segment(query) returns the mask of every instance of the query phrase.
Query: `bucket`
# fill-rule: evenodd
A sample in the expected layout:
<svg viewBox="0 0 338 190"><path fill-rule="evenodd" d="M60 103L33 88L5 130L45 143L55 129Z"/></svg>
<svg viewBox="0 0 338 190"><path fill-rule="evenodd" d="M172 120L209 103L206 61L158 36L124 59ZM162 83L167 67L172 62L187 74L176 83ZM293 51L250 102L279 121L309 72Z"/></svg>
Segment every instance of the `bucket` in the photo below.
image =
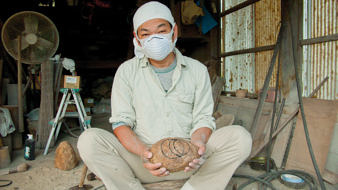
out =
<svg viewBox="0 0 338 190"><path fill-rule="evenodd" d="M0 168L4 168L8 167L11 161L9 151L8 146L4 146L0 148Z"/></svg>

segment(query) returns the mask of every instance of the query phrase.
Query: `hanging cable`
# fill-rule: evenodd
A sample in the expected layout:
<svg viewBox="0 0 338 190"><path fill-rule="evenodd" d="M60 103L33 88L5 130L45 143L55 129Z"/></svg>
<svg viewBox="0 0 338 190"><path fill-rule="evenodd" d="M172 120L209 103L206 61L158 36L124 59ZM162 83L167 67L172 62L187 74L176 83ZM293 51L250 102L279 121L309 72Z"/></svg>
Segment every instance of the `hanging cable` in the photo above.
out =
<svg viewBox="0 0 338 190"><path fill-rule="evenodd" d="M311 142L308 130L306 119L305 115L303 102L302 95L302 90L300 84L299 74L298 67L299 64L297 64L294 50L293 43L293 39L291 44L292 48L292 53L294 65L296 80L298 97L299 101L300 108L303 124L306 140L311 158L317 177L322 190L326 190L326 188L322 177L316 161ZM288 25L291 31L290 32L290 36L293 32L292 25L291 26L290 22L287 22Z"/></svg>
<svg viewBox="0 0 338 190"><path fill-rule="evenodd" d="M241 190L248 185L257 182L264 185L263 189L267 189L265 188L268 187L272 189L277 189L270 182L278 178L281 180L281 175L286 174L290 174L298 177L302 179L305 184L309 186L310 190L317 190L317 186L316 181L313 176L305 172L297 170L280 170L282 171L274 170L270 170L270 160L272 137L273 130L277 128L285 102L285 99L283 99L276 123L274 126L274 119L276 112L276 106L277 98L275 97L271 126L268 147L266 163L266 173L263 174L257 177L246 175L238 175L236 174L232 177L248 178L249 180L238 187L238 190ZM316 162L311 143L307 126L304 110L301 91L300 82L298 74L298 68L293 49L293 41L292 44L292 53L295 71L298 96L301 114L302 116L304 129L307 143L311 158L322 190L326 190L325 186L318 167ZM274 65L275 60L277 53L276 51L279 51L280 45L279 41L284 30L285 26L282 24L277 40L276 46L274 52L270 65L268 73L264 83L263 92L261 96L260 102L256 111L254 121L258 122L257 121L260 114L262 104L265 98L268 86L270 80ZM291 35L292 29L289 22L287 23L291 31L284 31L289 33L287 34ZM278 86L278 82L279 74L277 70L276 89ZM275 96L278 94L275 92ZM255 126L255 122L254 124L251 126Z"/></svg>
<svg viewBox="0 0 338 190"><path fill-rule="evenodd" d="M4 187L8 186L12 184L12 181L10 180L0 180L0 182L4 182L8 184L0 185L0 187Z"/></svg>

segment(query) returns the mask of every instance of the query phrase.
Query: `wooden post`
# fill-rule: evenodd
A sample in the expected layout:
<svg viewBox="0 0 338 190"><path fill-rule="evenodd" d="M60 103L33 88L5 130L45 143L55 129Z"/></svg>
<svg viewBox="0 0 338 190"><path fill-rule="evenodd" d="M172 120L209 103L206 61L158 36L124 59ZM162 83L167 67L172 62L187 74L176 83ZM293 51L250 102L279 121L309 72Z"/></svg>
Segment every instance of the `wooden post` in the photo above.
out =
<svg viewBox="0 0 338 190"><path fill-rule="evenodd" d="M24 126L23 109L23 102L22 85L22 71L21 54L21 35L19 35L18 38L18 56L17 65L18 89L18 105L19 123L19 131L24 130Z"/></svg>
<svg viewBox="0 0 338 190"><path fill-rule="evenodd" d="M3 87L2 86L2 80L3 66L3 61L1 57L0 60L0 91L2 92L3 88L2 90ZM0 95L0 105L2 105L3 104L2 99L2 94L1 92Z"/></svg>
<svg viewBox="0 0 338 190"><path fill-rule="evenodd" d="M54 111L53 104L54 106L53 91L53 64L48 61L45 61L47 62L41 64L41 98L40 109L38 125L37 134L37 138L36 147L39 148L43 148L45 147L48 140L49 134L51 130L52 126L48 124L49 121L53 119L54 113L53 115ZM52 141L50 145L50 146L54 146L54 141Z"/></svg>
<svg viewBox="0 0 338 190"><path fill-rule="evenodd" d="M298 66L301 67L302 59L302 46L300 46L298 42L302 35L302 8L301 10L302 4L297 1L289 0L285 1L281 1L282 17L282 21L286 28L284 32L283 39L281 45L280 59L281 63L281 84L282 96L287 99L286 105L294 104L298 104L298 100L296 83L295 78L296 73L295 72L293 62L294 62L293 55L295 55L295 60ZM292 25L292 31L290 30ZM302 75L299 72L298 75ZM294 47L292 50L292 46ZM301 71L301 69L298 70Z"/></svg>
<svg viewBox="0 0 338 190"><path fill-rule="evenodd" d="M220 24L219 22L218 26L211 29L210 34L210 41L209 45L210 49L210 56L209 60L216 60L215 64L217 65L215 66L217 75L220 76L221 74L221 59L219 55L220 55ZM217 7L216 8L218 14L219 12L219 2L218 4L215 0L210 3L214 3ZM216 18L219 20L222 18Z"/></svg>

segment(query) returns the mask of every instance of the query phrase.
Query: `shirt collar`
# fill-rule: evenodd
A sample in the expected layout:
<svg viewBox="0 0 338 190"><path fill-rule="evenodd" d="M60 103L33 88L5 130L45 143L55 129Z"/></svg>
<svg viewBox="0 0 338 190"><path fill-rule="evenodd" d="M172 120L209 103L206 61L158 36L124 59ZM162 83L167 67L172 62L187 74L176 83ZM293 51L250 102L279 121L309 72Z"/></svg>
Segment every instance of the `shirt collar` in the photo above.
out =
<svg viewBox="0 0 338 190"><path fill-rule="evenodd" d="M184 59L183 60L183 56L180 51L176 48L174 50L175 56L176 54L177 65L180 65L184 67L182 68L186 67L187 64L186 63ZM148 57L147 59L144 55L144 57L140 58L140 64L142 68L145 67L149 66L150 63L149 62Z"/></svg>

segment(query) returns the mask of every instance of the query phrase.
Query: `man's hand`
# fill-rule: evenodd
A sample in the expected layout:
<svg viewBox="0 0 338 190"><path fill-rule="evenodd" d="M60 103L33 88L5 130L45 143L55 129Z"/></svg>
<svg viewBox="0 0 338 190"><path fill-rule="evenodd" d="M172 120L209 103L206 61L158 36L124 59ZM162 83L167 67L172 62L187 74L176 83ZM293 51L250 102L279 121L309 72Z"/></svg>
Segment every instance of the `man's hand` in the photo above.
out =
<svg viewBox="0 0 338 190"><path fill-rule="evenodd" d="M210 129L206 127L205 127L197 129L192 135L191 138L191 143L197 146L198 148L198 153L201 157L199 159L195 159L191 162L189 164L185 169L184 171L187 172L198 169L205 161L205 159L203 156L206 151L206 144L212 132L211 129Z"/></svg>
<svg viewBox="0 0 338 190"><path fill-rule="evenodd" d="M167 171L167 169L163 167L160 166L163 164L159 163L154 163L149 162L149 159L152 157L152 153L147 149L143 152L142 159L144 161L143 166L147 169L148 169L151 174L158 177L165 176L169 175L169 171Z"/></svg>
<svg viewBox="0 0 338 190"><path fill-rule="evenodd" d="M189 171L198 169L205 161L204 157L203 159L203 154L205 153L206 149L206 145L200 140L193 140L190 142L198 147L198 153L201 157L197 159L195 159L191 162L189 164L185 169L184 171L186 172L190 172Z"/></svg>
<svg viewBox="0 0 338 190"><path fill-rule="evenodd" d="M152 154L149 150L147 146L142 142L128 126L121 126L119 127L118 127L113 131L115 135L119 140L124 147L130 152L140 156L144 163L144 167L149 170L150 173L155 176L164 176L169 175L169 171L167 171L167 169L163 167L161 167L161 163L159 163L153 164L149 162L149 160L152 156Z"/></svg>

